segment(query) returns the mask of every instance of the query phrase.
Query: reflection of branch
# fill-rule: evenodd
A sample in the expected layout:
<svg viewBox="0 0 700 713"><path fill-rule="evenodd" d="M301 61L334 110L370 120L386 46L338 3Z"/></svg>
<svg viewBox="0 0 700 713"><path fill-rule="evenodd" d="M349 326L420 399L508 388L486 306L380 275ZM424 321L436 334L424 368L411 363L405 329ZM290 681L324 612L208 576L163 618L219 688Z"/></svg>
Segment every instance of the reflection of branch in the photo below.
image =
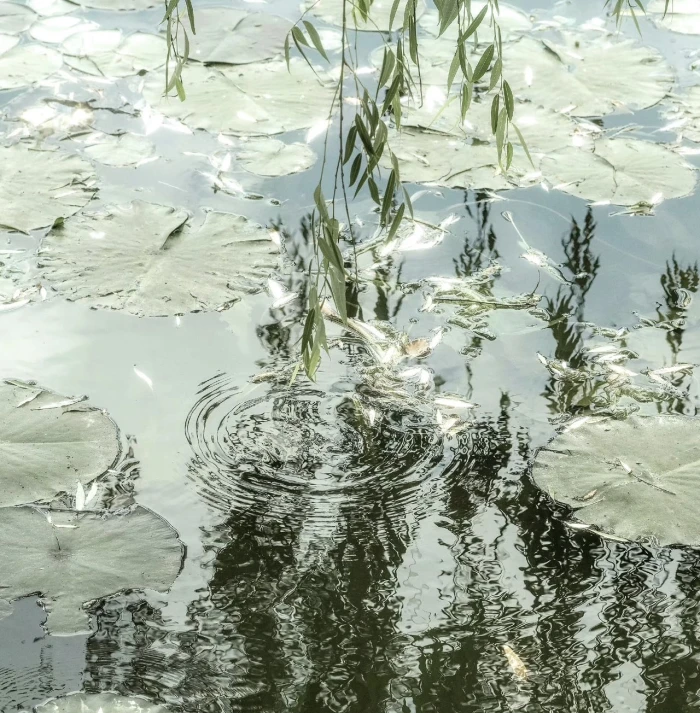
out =
<svg viewBox="0 0 700 713"><path fill-rule="evenodd" d="M684 317L692 301L692 295L696 293L700 284L700 276L698 272L698 262L683 269L679 264L673 254L670 261L666 261L666 272L661 276L660 280L664 295L666 311L664 312L657 306L657 313L660 321L673 322ZM667 330L666 338L675 359L681 348L683 333L683 328Z"/></svg>

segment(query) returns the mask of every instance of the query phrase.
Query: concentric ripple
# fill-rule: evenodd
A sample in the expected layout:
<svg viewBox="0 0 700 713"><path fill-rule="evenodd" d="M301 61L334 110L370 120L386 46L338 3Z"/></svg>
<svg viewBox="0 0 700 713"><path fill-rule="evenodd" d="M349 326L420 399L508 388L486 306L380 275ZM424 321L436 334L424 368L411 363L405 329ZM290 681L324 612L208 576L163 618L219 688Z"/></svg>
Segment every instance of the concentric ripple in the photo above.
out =
<svg viewBox="0 0 700 713"><path fill-rule="evenodd" d="M402 491L424 480L433 470L442 457L443 441L432 410L396 399L381 398L371 399L354 384L339 381L325 388L307 384L284 385L260 383L239 388L230 376L219 375L202 384L198 401L188 416L187 436L196 456L192 474L201 483L203 496L215 507L227 509L262 499L299 495L346 496L376 488Z"/></svg>

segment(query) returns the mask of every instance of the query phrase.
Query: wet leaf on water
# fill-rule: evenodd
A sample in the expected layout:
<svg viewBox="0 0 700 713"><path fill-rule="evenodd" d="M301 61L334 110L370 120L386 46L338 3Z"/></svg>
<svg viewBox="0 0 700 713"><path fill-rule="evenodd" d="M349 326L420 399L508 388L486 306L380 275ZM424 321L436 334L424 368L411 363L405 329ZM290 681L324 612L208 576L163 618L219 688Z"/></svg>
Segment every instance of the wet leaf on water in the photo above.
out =
<svg viewBox="0 0 700 713"><path fill-rule="evenodd" d="M585 507L585 521L617 536L631 540L651 540L664 545L678 544L696 546L700 544L700 518L696 504L698 483L697 466L700 461L700 421L695 417L673 415L635 416L623 420L601 419L583 421L575 430L567 429L537 453L532 472L535 482L555 499L575 508ZM582 499L594 489L598 497L584 503Z"/></svg>
<svg viewBox="0 0 700 713"><path fill-rule="evenodd" d="M36 19L37 16L33 10L25 5L12 2L0 2L0 31L5 34L10 34L14 35L19 34L27 30Z"/></svg>
<svg viewBox="0 0 700 713"><path fill-rule="evenodd" d="M15 505L53 498L57 493L75 490L76 477L84 484L103 474L112 466L118 456L119 448L116 425L104 412L86 405L80 409L70 409L75 402L49 390L15 381L0 383L0 500L0 506ZM69 406L53 407L54 403L67 401Z"/></svg>
<svg viewBox="0 0 700 713"><path fill-rule="evenodd" d="M673 151L665 146L635 139L601 139L596 142L593 152L575 148L563 149L543 158L540 165L543 173L558 189L592 202L609 202L616 205L632 205L649 201L660 192L665 200L690 195L695 189L697 177L695 169Z"/></svg>
<svg viewBox="0 0 700 713"><path fill-rule="evenodd" d="M57 151L32 150L17 144L6 148L0 147L0 225L24 232L52 225L58 219L72 215L86 205L93 195L93 190L87 187L85 183L95 178L92 166L82 158Z"/></svg>
<svg viewBox="0 0 700 713"><path fill-rule="evenodd" d="M127 77L143 71L151 71L163 66L166 59L166 43L164 39L153 34L138 32L125 36L120 30L91 30L70 35L60 46L66 64L87 74L113 78Z"/></svg>
<svg viewBox="0 0 700 713"><path fill-rule="evenodd" d="M144 698L131 696L125 697L109 693L92 694L80 692L53 699L35 708L35 713L168 713L168 709L162 705L151 702Z"/></svg>
<svg viewBox="0 0 700 713"><path fill-rule="evenodd" d="M288 20L272 15L260 13L251 13L241 10L225 7L196 8L196 35L188 31L190 46L189 59L207 63L246 64L272 59L282 54L286 36L293 25Z"/></svg>
<svg viewBox="0 0 700 713"><path fill-rule="evenodd" d="M154 108L167 116L179 119L191 127L217 133L262 136L309 128L322 119L327 118L333 96L334 88L327 75L320 71L316 74L302 61L292 59L289 73L285 62L274 61L233 67L221 67L214 69L196 63L188 67L188 94L186 102L181 102L175 97L163 97L163 78L155 74L147 78L144 89L146 99Z"/></svg>
<svg viewBox="0 0 700 713"><path fill-rule="evenodd" d="M130 133L115 135L96 132L82 139L85 145L84 152L88 157L105 165L120 167L134 166L151 160L155 154L155 146L147 138Z"/></svg>
<svg viewBox="0 0 700 713"><path fill-rule="evenodd" d="M135 201L67 219L62 227L53 229L45 239L40 252L40 266L46 278L59 293L71 300L84 300L93 307L123 310L139 316L162 316L225 309L247 294L259 292L279 263L279 250L263 227L235 214L208 212L202 225L188 223L188 213L180 209L139 201Z"/></svg>
<svg viewBox="0 0 700 713"><path fill-rule="evenodd" d="M29 33L32 38L40 42L56 44L60 44L70 36L79 32L91 31L99 28L97 24L78 17L66 15L57 15L40 19L31 26Z"/></svg>
<svg viewBox="0 0 700 713"><path fill-rule="evenodd" d="M399 0L394 22L391 24L391 17L394 0L374 0L369 7L369 16L366 21L357 5L348 5L347 20L348 29L355 29L373 32L388 32L390 28L397 31L402 24L407 3L407 0ZM315 0L302 3L301 8L302 12L308 10L310 14L322 20L328 24L341 27L343 23L343 0ZM420 17L425 10L425 4L423 0L418 0L416 7L416 16Z"/></svg>
<svg viewBox="0 0 700 713"><path fill-rule="evenodd" d="M62 57L57 51L39 44L22 44L0 54L0 90L16 89L29 86L48 77L61 68L63 61Z"/></svg>
<svg viewBox="0 0 700 713"><path fill-rule="evenodd" d="M524 38L509 46L504 53L503 75L507 78L515 96L556 111L567 110L573 116L598 116L608 114L618 109L633 110L647 108L661 101L672 86L674 79L673 71L657 50L639 46L631 41L619 41L616 35L607 35L592 39L587 35L565 35L559 44L531 38Z"/></svg>
<svg viewBox="0 0 700 713"><path fill-rule="evenodd" d="M521 681L527 680L528 676L527 668L522 660L509 645L503 645L502 649L510 667L515 677L516 678Z"/></svg>
<svg viewBox="0 0 700 713"><path fill-rule="evenodd" d="M167 522L143 507L137 507L127 514L104 516L87 512L51 511L52 524L34 507L0 508L0 567L3 574L3 597L11 601L38 592L48 613L46 627L50 633L67 635L89 631L87 614L83 604L127 589L167 591L179 573L183 549L176 532Z"/></svg>
<svg viewBox="0 0 700 713"><path fill-rule="evenodd" d="M257 175L269 177L277 177L295 174L309 169L316 161L317 156L313 150L305 144L298 142L288 144L278 140L263 138L246 142L236 156L242 168Z"/></svg>

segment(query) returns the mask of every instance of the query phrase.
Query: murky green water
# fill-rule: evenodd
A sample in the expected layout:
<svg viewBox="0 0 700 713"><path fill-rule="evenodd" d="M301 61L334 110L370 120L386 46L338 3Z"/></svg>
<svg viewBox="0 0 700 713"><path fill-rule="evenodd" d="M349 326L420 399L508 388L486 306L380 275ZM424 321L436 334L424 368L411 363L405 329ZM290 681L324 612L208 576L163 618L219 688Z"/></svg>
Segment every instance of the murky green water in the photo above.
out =
<svg viewBox="0 0 700 713"><path fill-rule="evenodd" d="M415 202L422 218L438 223L452 212L458 218L447 239L430 251L406 252L383 262L357 295L356 317L386 321L416 338L445 325L449 310L421 311L425 295L409 286L428 275L469 276L495 259L506 268L494 287L500 296L539 292L548 320L524 310L494 310L480 327L469 330L450 324L439 346L419 363L432 371L437 390L474 402L466 429L443 437L415 403L379 394L360 344L348 338L325 360L317 384L273 378L288 366L300 334L301 304L271 313L268 295L255 295L223 313L140 319L53 298L2 314L1 375L37 381L63 394L85 394L114 417L135 458L126 455L115 496L150 508L175 526L187 549L182 571L169 593L125 592L91 606L91 635L52 637L41 628L46 615L32 596L15 603L12 615L0 621L0 711L20 710L75 690L141 695L180 711L492 711L672 712L700 710L700 561L696 552L613 542L563 525L571 516L536 489L527 473L528 462L556 431L550 420L586 409L585 390L554 378L536 354L581 365L584 347L597 342L589 323L615 329L682 319L685 323L633 332L627 341L640 355L630 368L700 362L700 314L694 296L700 285L697 266L700 211L697 196L664 202L653 217L629 217L540 186L500 196L435 188ZM315 170L269 183L244 174L237 176L246 191L266 196L257 201L212 191L206 156L222 149L213 136L187 135L161 129L151 135L161 159L134 169L100 168L101 203L139 198L201 212L203 206L248 215L289 235L288 286L302 292ZM644 22L644 42L659 47L678 69L680 84L692 84L691 53L700 49L698 38L662 32ZM641 413L697 413L698 378L682 374L674 397L640 404ZM563 266L564 284L522 259L517 234L502 212L510 211L530 244ZM656 109L606 119L606 126L638 125L635 135L670 141ZM86 13L103 27L153 28L161 10L134 14ZM139 77L103 90L106 104L128 107L138 97ZM46 88L2 95L6 118L52 92ZM100 127L144 130L140 116L96 110ZM588 19L602 8L559 3L537 15ZM507 643L529 669L527 680L516 680L501 649ZM36 249L40 237L7 234L8 249ZM272 2L264 10L295 18L287 2ZM59 90L82 101L81 87L66 79ZM354 206L360 219L373 220L366 200ZM359 265L369 270L377 256L368 252Z"/></svg>

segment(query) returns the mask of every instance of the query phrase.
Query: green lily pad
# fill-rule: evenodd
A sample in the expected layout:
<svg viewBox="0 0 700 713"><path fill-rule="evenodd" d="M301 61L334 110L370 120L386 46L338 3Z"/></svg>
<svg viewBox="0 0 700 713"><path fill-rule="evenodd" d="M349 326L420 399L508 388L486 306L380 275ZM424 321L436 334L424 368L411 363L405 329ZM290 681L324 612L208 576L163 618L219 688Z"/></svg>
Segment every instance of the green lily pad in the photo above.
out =
<svg viewBox="0 0 700 713"><path fill-rule="evenodd" d="M633 416L623 420L593 418L579 427L564 431L536 455L532 475L537 485L547 491L553 499L578 509L576 515L578 519L620 537L631 540L652 540L664 545L700 545L700 521L695 500L697 490L700 459L700 419L686 416L661 415L657 416Z"/></svg>
<svg viewBox="0 0 700 713"><path fill-rule="evenodd" d="M131 696L125 697L109 693L90 694L79 692L62 697L53 699L35 708L35 713L167 713L167 708L159 704L153 703L144 698Z"/></svg>
<svg viewBox="0 0 700 713"><path fill-rule="evenodd" d="M75 490L77 479L84 485L106 472L115 462L119 453L119 443L116 425L103 411L36 385L15 381L0 382L0 506L15 505L50 499L62 492Z"/></svg>
<svg viewBox="0 0 700 713"><path fill-rule="evenodd" d="M85 183L94 178L93 170L89 163L78 157L57 151L31 150L19 144L8 147L0 147L0 225L24 232L52 225L58 219L72 215L86 205L93 195L93 191Z"/></svg>
<svg viewBox="0 0 700 713"><path fill-rule="evenodd" d="M260 13L251 13L241 10L224 7L196 8L196 35L188 32L190 44L190 59L208 63L245 64L268 60L280 56L283 52L286 37L292 26L289 21L277 16Z"/></svg>
<svg viewBox="0 0 700 713"><path fill-rule="evenodd" d="M194 129L202 129L215 133L264 136L308 128L328 117L334 93L333 84L320 69L315 75L303 60L292 59L289 73L285 61L275 61L230 67L223 66L216 69L196 64L187 67L187 100L183 103L176 97L163 97L163 78L155 73L146 79L144 95L153 108L169 117L180 120Z"/></svg>
<svg viewBox="0 0 700 713"><path fill-rule="evenodd" d="M636 110L650 107L661 101L674 84L674 73L657 50L640 46L631 41L619 41L613 36L604 36L593 39L586 35L567 35L558 43L526 37L508 46L504 54L503 76L507 77L515 96L556 111L565 111L573 116L599 116L611 113L621 108Z"/></svg>
<svg viewBox="0 0 700 713"><path fill-rule="evenodd" d="M241 166L246 170L260 176L276 177L289 175L308 170L316 161L316 153L304 143L298 143L287 144L279 140L263 138L250 141L244 144L244 148L236 155Z"/></svg>
<svg viewBox="0 0 700 713"><path fill-rule="evenodd" d="M152 34L136 32L125 37L120 30L90 30L72 34L62 43L61 48L66 64L87 74L115 78L131 76L143 71L150 71L162 67L165 63L167 52L167 45L163 38Z"/></svg>
<svg viewBox="0 0 700 713"><path fill-rule="evenodd" d="M0 590L5 598L11 601L38 592L48 613L46 628L50 633L67 635L88 631L88 616L83 604L129 589L167 591L179 573L184 549L174 529L165 521L140 505L127 514L105 516L91 512L50 511L50 521L45 514L32 507L0 508Z"/></svg>
<svg viewBox="0 0 700 713"><path fill-rule="evenodd" d="M132 134L126 134L114 135L97 132L90 135L84 139L85 145L84 153L90 158L105 165L121 167L134 166L153 157L155 153L155 145L144 137Z"/></svg>
<svg viewBox="0 0 700 713"><path fill-rule="evenodd" d="M9 2L0 2L0 31L6 34L19 34L27 30L36 19L36 14L31 8L17 3Z"/></svg>
<svg viewBox="0 0 700 713"><path fill-rule="evenodd" d="M16 89L28 86L45 79L61 68L63 61L60 53L50 48L37 44L21 44L0 54L0 90Z"/></svg>
<svg viewBox="0 0 700 713"><path fill-rule="evenodd" d="M659 197L666 199L682 197L694 192L697 179L696 170L675 152L661 145L634 139L599 139L595 144L593 152L573 147L557 151L542 159L540 166L544 175L561 190L592 202L609 202L616 205L632 206L642 202L652 204L658 202Z"/></svg>
<svg viewBox="0 0 700 713"><path fill-rule="evenodd" d="M349 6L346 19L349 29L374 32L388 32L390 27L391 10L395 0L372 0L368 19L364 20L357 6ZM309 13L329 24L342 27L343 23L343 0L314 0L302 3L301 10ZM407 0L399 0L393 24L390 29L396 30L400 28L403 22ZM424 0L417 0L416 16L420 17L425 10Z"/></svg>
<svg viewBox="0 0 700 713"><path fill-rule="evenodd" d="M262 226L250 222L243 216L209 211L201 225L190 224L185 210L139 201L113 206L97 212L80 214L53 229L45 239L40 252L40 265L44 276L58 292L68 299L84 301L92 307L122 310L138 316L163 316L224 309L241 299L242 295L260 291L268 277L278 266L279 250Z"/></svg>

